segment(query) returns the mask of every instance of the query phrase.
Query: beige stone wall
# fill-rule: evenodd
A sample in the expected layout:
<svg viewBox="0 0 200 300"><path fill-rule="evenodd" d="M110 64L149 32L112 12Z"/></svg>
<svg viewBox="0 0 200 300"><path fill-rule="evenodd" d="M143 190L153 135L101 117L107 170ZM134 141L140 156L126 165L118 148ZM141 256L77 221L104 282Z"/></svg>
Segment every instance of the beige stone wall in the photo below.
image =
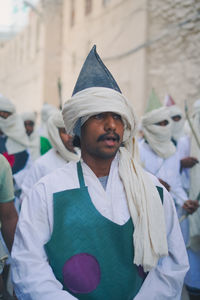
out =
<svg viewBox="0 0 200 300"><path fill-rule="evenodd" d="M52 0L43 0L38 8L40 16L32 10L29 25L20 34L0 48L0 92L6 95L14 101L19 111L32 110L40 111L44 101L59 106L58 79L61 78L63 102L70 97L75 83L83 63L92 45L97 44L97 51L117 81L123 93L130 99L135 110L139 116L143 113L150 90L154 87L162 101L167 92L182 106L185 99L191 104L196 98L200 98L200 18L198 14L200 7L200 0ZM86 14L85 2L91 3Z"/></svg>
<svg viewBox="0 0 200 300"><path fill-rule="evenodd" d="M40 111L39 110L43 101L42 97L43 93L43 74L42 69L44 57L44 27L40 20L33 15L27 28L13 39L6 43L3 48L0 49L0 92L12 100L15 104L19 113L28 110Z"/></svg>
<svg viewBox="0 0 200 300"><path fill-rule="evenodd" d="M16 105L18 112L23 112L29 110L33 110L39 113L44 102L47 102L59 107L59 96L57 83L60 76L61 68L62 21L62 0L45 0L38 8L39 15L32 11L30 15L29 25L12 40L11 40L3 45L5 46L0 49L0 92L12 100Z"/></svg>
<svg viewBox="0 0 200 300"><path fill-rule="evenodd" d="M148 1L148 39L150 40L159 37L162 38L147 49L147 76L148 80L147 87L147 94L150 93L151 87L155 88L161 100L162 100L167 93L171 94L175 101L183 108L184 106L184 101L187 100L191 111L193 102L200 97L200 0L155 0L151 1Z"/></svg>
<svg viewBox="0 0 200 300"><path fill-rule="evenodd" d="M142 43L146 40L146 0L128 0L92 1L92 7L91 12L86 16L84 6L85 1L79 0L73 0L75 14L74 15L74 24L71 26L72 7L72 1L65 1L64 12L64 22L62 68L63 93L64 99L68 99L72 92L75 83L83 63L89 51L95 43L97 46L97 51L117 81L122 91L131 101L137 112L142 112L144 95L146 61L145 50L141 50L133 55L128 55L127 52Z"/></svg>

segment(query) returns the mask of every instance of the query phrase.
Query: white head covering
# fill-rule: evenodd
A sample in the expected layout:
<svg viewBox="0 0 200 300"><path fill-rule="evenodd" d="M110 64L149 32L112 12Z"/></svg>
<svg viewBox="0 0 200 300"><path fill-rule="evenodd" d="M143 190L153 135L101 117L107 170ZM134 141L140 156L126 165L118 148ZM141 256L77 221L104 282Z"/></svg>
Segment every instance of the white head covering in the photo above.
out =
<svg viewBox="0 0 200 300"><path fill-rule="evenodd" d="M32 121L35 125L36 119L36 113L34 112L25 112L21 114L23 121Z"/></svg>
<svg viewBox="0 0 200 300"><path fill-rule="evenodd" d="M176 105L171 105L173 106L168 106L169 113L171 118L175 116L180 115L181 117L182 118L178 121L174 121L172 118L172 138L176 141L178 141L180 137L182 137L184 134L184 125L185 121L183 117L183 114L180 108Z"/></svg>
<svg viewBox="0 0 200 300"><path fill-rule="evenodd" d="M189 217L190 221L190 231L191 245L190 245L193 250L199 251L200 249L200 210L199 208L196 212ZM198 163L190 169L190 182L189 199L195 200L199 200L200 202L200 186L199 182L200 174L200 163L199 163ZM193 106L193 116L191 121L195 132L199 141L200 141L200 99L196 101L195 102ZM191 151L190 155L197 158L199 162L200 162L200 150L198 145L194 136L191 131Z"/></svg>
<svg viewBox="0 0 200 300"><path fill-rule="evenodd" d="M8 154L12 154L20 152L26 149L28 149L27 148L29 144L22 118L18 115L16 113L15 107L11 102L11 101L7 99L3 96L1 94L0 99L0 111L4 111L12 113L11 114L11 115L5 119L1 117L0 118L0 128L3 133L8 137L6 142L6 146L8 153Z"/></svg>
<svg viewBox="0 0 200 300"><path fill-rule="evenodd" d="M77 161L79 160L79 156L76 154L68 150L64 145L61 139L58 128L65 128L65 127L62 115L60 111L58 112L54 112L49 118L47 124L47 128L50 141L52 145L58 152L61 156L66 162L73 161Z"/></svg>
<svg viewBox="0 0 200 300"><path fill-rule="evenodd" d="M171 140L171 128L172 122L169 116L169 112L167 108L165 107L160 107L162 108L155 109L147 113L143 116L141 121L142 125L142 129L144 134L145 139L146 139L153 151L163 158L167 158L171 156L171 155L175 153L176 149L174 145ZM155 124L164 120L166 120L169 122L168 125L164 126L159 126Z"/></svg>
<svg viewBox="0 0 200 300"><path fill-rule="evenodd" d="M93 88L88 88L77 93L68 101L64 104L63 115L64 121L67 132L72 135L77 121L81 118L86 121L90 116L103 112L113 112L119 114L122 118L124 125L124 131L123 140L125 147L120 147L119 172L120 177L123 183L131 216L134 224L134 230L133 241L135 250L134 255L134 263L137 265L142 265L146 272L156 266L158 259L168 253L167 246L165 226L163 207L157 190L148 175L137 162L135 158L133 160L133 138L135 133L136 123L135 117L132 108L127 100L123 95L116 91L108 88L95 87Z"/></svg>
<svg viewBox="0 0 200 300"><path fill-rule="evenodd" d="M28 136L29 144L29 149L31 156L31 157L33 161L37 159L40 155L40 137L36 129L34 124L34 128L32 133ZM36 119L36 113L34 112L25 112L21 115L24 122L27 121L32 121L35 125Z"/></svg>
<svg viewBox="0 0 200 300"><path fill-rule="evenodd" d="M56 112L60 111L54 106L50 104L46 103L44 103L44 104L41 111L41 126L39 130L39 134L44 137L48 138L47 126L47 122L50 116Z"/></svg>

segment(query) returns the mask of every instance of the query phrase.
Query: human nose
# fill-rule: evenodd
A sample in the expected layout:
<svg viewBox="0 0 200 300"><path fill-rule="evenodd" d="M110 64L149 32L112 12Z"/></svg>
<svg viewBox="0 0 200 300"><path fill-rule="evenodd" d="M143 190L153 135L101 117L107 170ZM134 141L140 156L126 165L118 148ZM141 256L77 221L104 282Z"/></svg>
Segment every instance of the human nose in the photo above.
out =
<svg viewBox="0 0 200 300"><path fill-rule="evenodd" d="M116 126L114 118L111 116L107 116L105 120L105 124L104 125L105 131L114 130L116 129Z"/></svg>

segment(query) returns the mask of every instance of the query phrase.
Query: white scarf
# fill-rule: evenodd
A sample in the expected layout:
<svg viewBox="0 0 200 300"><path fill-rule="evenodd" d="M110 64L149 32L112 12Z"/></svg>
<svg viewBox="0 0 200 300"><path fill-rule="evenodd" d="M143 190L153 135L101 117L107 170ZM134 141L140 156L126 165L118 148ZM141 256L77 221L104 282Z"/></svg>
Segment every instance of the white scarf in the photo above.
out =
<svg viewBox="0 0 200 300"><path fill-rule="evenodd" d="M134 263L137 265L142 265L145 271L149 271L156 266L159 258L168 254L165 224L164 213L158 192L148 175L136 161L135 156L133 160L134 153L133 144L133 138L135 134L136 122L132 108L127 100L123 95L112 89L99 87L97 88L89 88L77 93L68 101L64 104L63 115L64 121L67 132L72 135L75 126L78 120L83 117L90 116L103 112L113 112L119 114L122 118L124 125L124 131L123 140L125 147L120 147L119 174L124 186L130 213L134 226L133 242L134 246Z"/></svg>
<svg viewBox="0 0 200 300"><path fill-rule="evenodd" d="M180 137L182 137L184 134L184 125L185 121L183 117L183 114L181 110L178 106L174 105L167 107L169 111L170 116L171 118L177 115L180 115L181 117L182 118L178 121L174 121L172 118L172 136L175 141L178 141Z"/></svg>
<svg viewBox="0 0 200 300"><path fill-rule="evenodd" d="M37 159L40 155L40 137L35 127L36 119L36 114L33 112L26 112L21 115L24 122L27 121L32 121L34 124L34 128L32 133L28 136L29 144L29 149L31 156L31 157L33 161Z"/></svg>
<svg viewBox="0 0 200 300"><path fill-rule="evenodd" d="M159 156L163 158L167 158L174 154L176 150L175 146L174 145L171 140L171 127L172 123L169 117L169 113L167 108L165 107L161 107L145 114L142 118L141 123L142 121L142 128L144 135L145 138L155 153ZM155 125L157 123L162 121L166 119L169 123L165 126L161 126Z"/></svg>
<svg viewBox="0 0 200 300"><path fill-rule="evenodd" d="M190 247L194 250L200 250L200 207L196 212L189 216L190 224ZM189 199L196 200L200 194L200 186L199 182L200 174L200 163L199 163L198 163L190 169L190 182ZM200 100L197 100L194 104L194 112L192 120L192 124L195 132L199 141L200 141ZM191 151L190 155L198 159L199 162L200 162L200 150L195 139L191 131Z"/></svg>
<svg viewBox="0 0 200 300"><path fill-rule="evenodd" d="M68 150L64 145L61 139L59 132L59 128L65 128L65 127L62 115L60 111L51 115L48 120L47 126L48 134L50 141L52 145L58 152L61 156L66 162L73 161L78 161L79 159L79 155Z"/></svg>
<svg viewBox="0 0 200 300"><path fill-rule="evenodd" d="M11 114L11 115L5 119L1 117L0 118L0 128L3 133L8 137L6 141L6 148L8 152L8 154L14 154L25 150L28 146L28 139L25 130L22 118L18 115L16 113L15 106L11 103L12 102L1 95L0 98L0 111L4 111L12 113Z"/></svg>
<svg viewBox="0 0 200 300"><path fill-rule="evenodd" d="M47 122L50 116L56 112L60 111L54 106L50 104L46 103L44 103L44 104L41 111L41 127L39 128L39 132L40 136L42 136L48 138L49 138L48 135L47 126Z"/></svg>

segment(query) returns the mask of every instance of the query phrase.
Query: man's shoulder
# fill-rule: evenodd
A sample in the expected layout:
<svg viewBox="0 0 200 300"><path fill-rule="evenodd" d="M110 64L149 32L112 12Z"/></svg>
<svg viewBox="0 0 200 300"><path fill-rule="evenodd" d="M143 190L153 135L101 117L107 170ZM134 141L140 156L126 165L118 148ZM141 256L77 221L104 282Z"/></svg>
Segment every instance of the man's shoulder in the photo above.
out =
<svg viewBox="0 0 200 300"><path fill-rule="evenodd" d="M53 193L66 189L71 189L77 187L77 166L76 162L68 162L70 163L66 163L63 167L60 167L52 171L48 174L40 179L37 184L42 184L48 192L49 193Z"/></svg>
<svg viewBox="0 0 200 300"><path fill-rule="evenodd" d="M1 173L2 173L6 171L10 168L10 166L6 158L1 154L0 155L0 165Z"/></svg>

